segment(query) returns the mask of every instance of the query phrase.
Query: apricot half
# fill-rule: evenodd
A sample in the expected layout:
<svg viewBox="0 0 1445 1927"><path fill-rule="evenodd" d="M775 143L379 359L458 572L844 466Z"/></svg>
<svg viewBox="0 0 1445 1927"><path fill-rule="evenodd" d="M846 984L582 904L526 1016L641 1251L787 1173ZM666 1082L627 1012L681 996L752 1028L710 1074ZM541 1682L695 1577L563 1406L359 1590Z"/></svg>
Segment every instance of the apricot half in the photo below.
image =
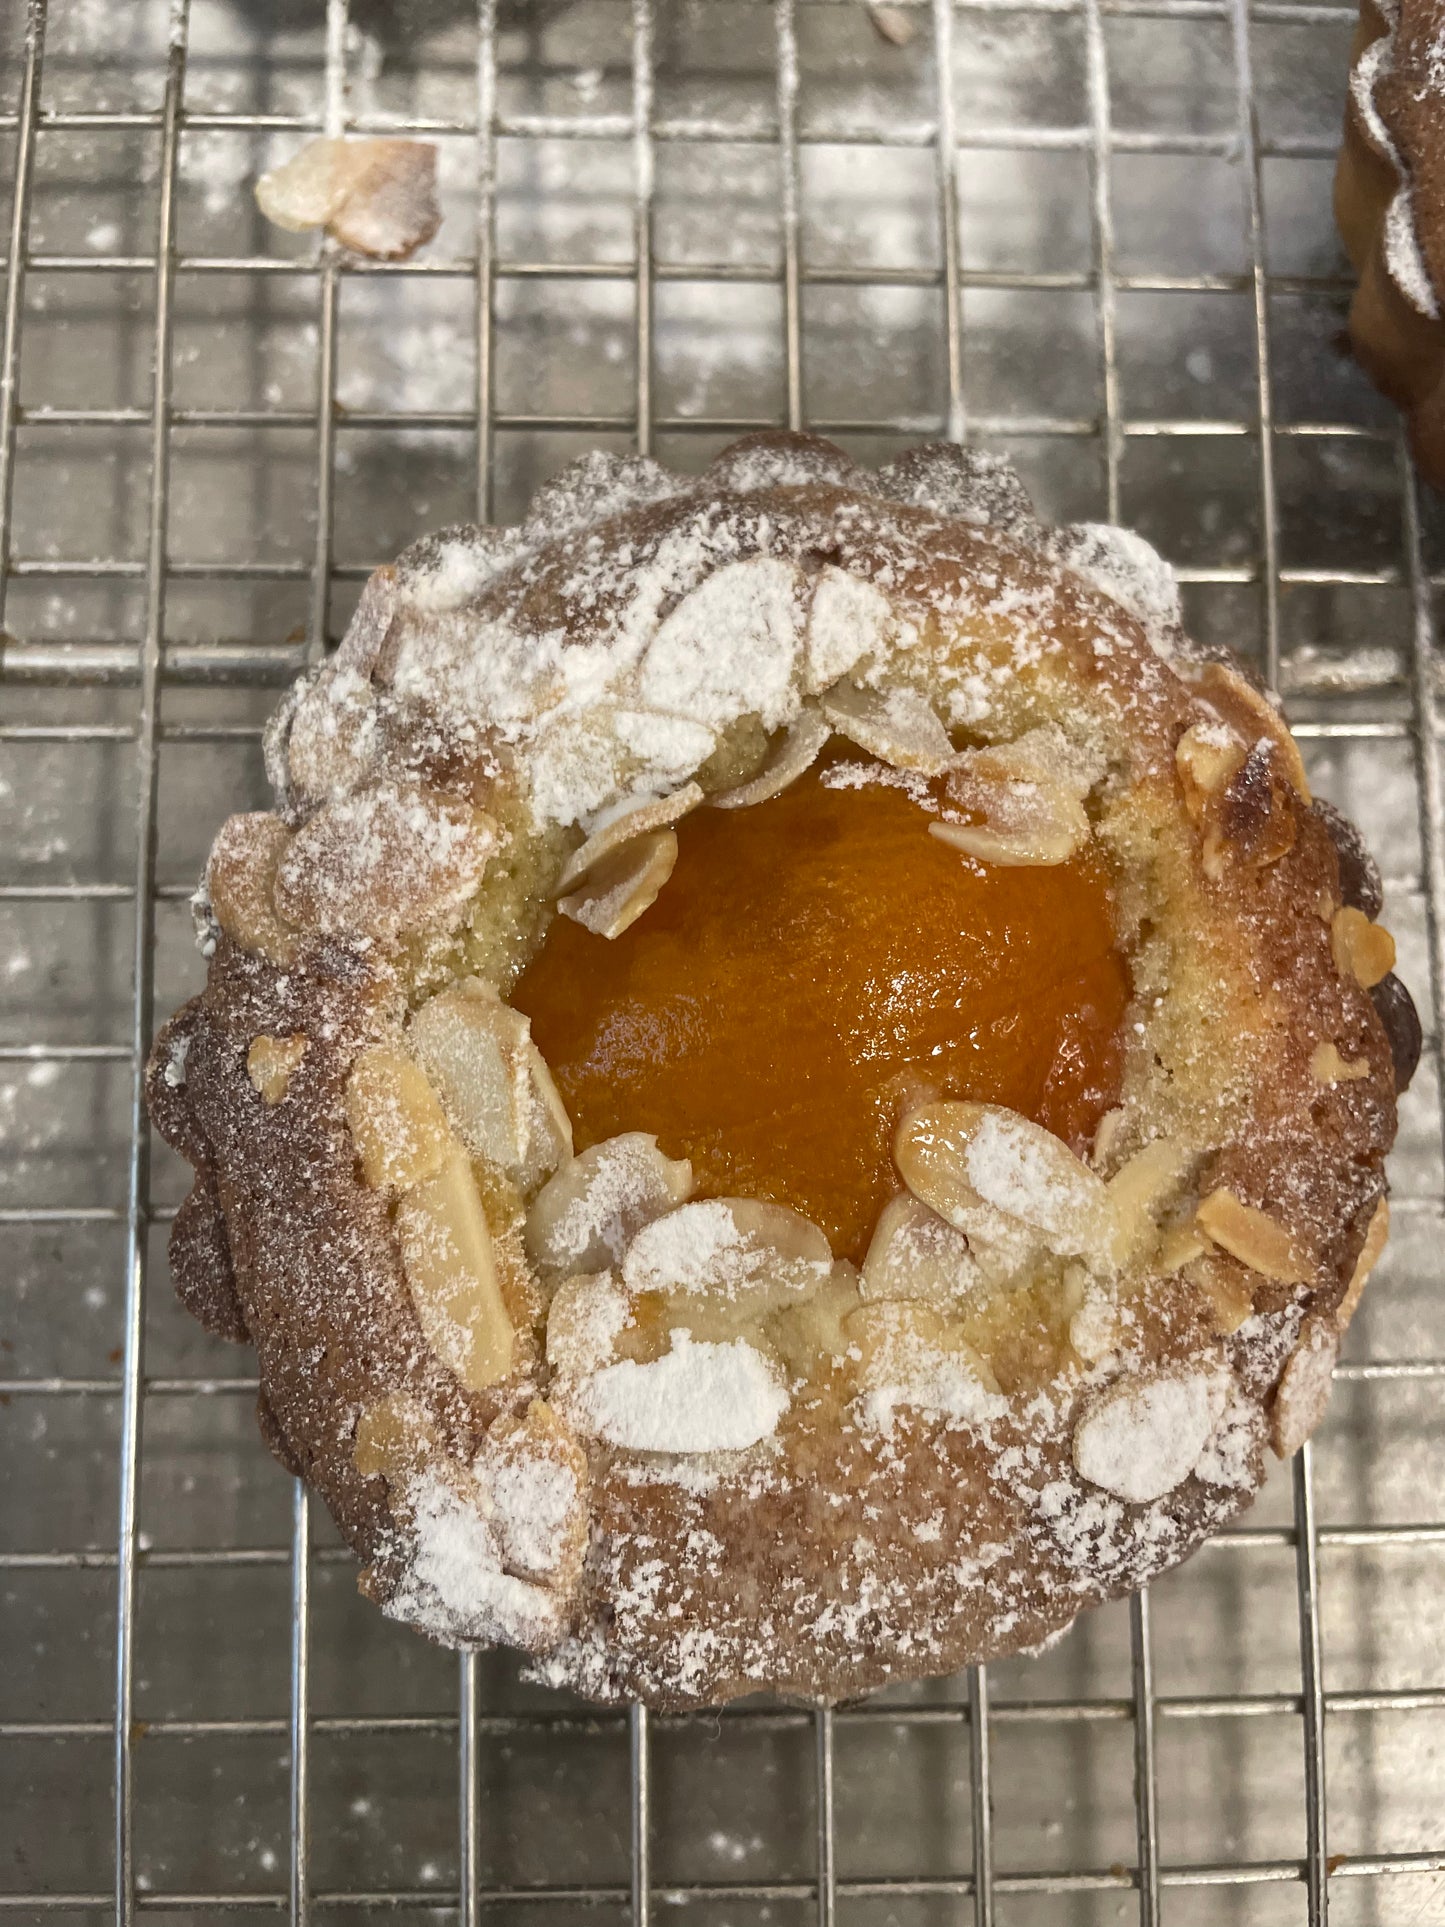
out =
<svg viewBox="0 0 1445 1927"><path fill-rule="evenodd" d="M513 994L564 1095L580 1148L623 1131L653 1131L666 1155L692 1159L699 1195L744 1195L791 1205L822 1226L837 1255L861 1258L881 1207L899 1187L889 1139L902 1107L926 1094L1007 1104L1082 1150L1117 1095L1129 977L1116 943L1107 873L1092 848L1056 867L1007 868L975 863L928 833L929 813L919 800L883 782L834 787L816 769L767 802L733 812L701 808L677 825L679 860L654 905L611 942L559 916Z"/></svg>

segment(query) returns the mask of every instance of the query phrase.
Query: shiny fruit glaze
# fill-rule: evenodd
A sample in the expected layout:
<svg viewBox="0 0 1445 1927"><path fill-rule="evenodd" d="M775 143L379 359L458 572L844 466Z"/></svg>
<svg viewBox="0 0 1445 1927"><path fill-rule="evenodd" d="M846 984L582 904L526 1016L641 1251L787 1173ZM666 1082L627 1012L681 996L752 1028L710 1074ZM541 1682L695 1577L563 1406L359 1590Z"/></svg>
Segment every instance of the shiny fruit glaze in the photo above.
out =
<svg viewBox="0 0 1445 1927"><path fill-rule="evenodd" d="M927 1094L995 1102L1017 1109L1082 1150L1118 1092L1128 975L1115 944L1107 875L1093 851L1050 869L980 866L928 833L925 809L895 786L828 787L815 770L769 801L736 812L701 808L677 825L679 861L654 905L611 942L559 916L513 994L553 1071L574 1123L578 1149L622 1131L652 1131L668 1156L691 1158L699 1195L746 1195L791 1205L823 1227L837 1254L860 1259L881 1206L899 1187L888 1147L896 1119L908 1100Z"/></svg>

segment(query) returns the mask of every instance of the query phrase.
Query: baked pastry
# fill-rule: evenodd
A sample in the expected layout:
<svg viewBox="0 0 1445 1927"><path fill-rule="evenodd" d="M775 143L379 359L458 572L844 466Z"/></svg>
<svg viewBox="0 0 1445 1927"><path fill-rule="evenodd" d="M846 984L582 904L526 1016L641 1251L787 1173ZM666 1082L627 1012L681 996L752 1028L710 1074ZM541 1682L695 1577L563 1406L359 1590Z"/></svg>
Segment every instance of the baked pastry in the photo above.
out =
<svg viewBox="0 0 1445 1927"><path fill-rule="evenodd" d="M277 808L221 827L198 902L210 979L158 1036L148 1084L153 1119L197 1173L170 1248L180 1297L209 1326L257 1346L262 1428L280 1459L323 1495L385 1611L450 1644L520 1646L541 1678L601 1699L699 1706L762 1687L832 1699L1040 1644L1091 1605L1174 1564L1251 1499L1268 1449L1292 1453L1321 1415L1337 1345L1386 1236L1384 1161L1413 1044L1372 863L1344 819L1311 799L1297 748L1275 708L1238 668L1187 646L1169 571L1137 537L1103 527L1044 528L1006 464L955 446L922 447L869 474L823 440L768 434L732 445L698 481L637 458L588 457L543 488L521 528L444 531L372 576L337 656L291 691L267 737Z"/></svg>
<svg viewBox="0 0 1445 1927"><path fill-rule="evenodd" d="M1445 62L1441 55L1445 0L1362 0L1353 46L1343 142L1335 177L1336 224L1360 280L1349 312L1349 333L1354 352L1374 382L1406 412L1414 456L1424 477L1445 487L1445 325L1441 313L1441 290L1445 288Z"/></svg>

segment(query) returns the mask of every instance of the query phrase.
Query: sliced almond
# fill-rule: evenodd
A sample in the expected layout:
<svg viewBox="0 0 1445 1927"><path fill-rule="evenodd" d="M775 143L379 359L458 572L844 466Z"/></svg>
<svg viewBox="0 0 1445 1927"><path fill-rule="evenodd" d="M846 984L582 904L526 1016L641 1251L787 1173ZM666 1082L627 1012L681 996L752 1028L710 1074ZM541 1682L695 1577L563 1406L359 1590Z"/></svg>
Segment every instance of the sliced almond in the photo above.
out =
<svg viewBox="0 0 1445 1927"><path fill-rule="evenodd" d="M497 1166L527 1191L572 1153L571 1125L549 1070L531 1039L528 1018L503 1003L493 988L482 980L471 977L430 999L415 1012L408 1027L408 1043L436 1086L460 1136L474 1156Z"/></svg>
<svg viewBox="0 0 1445 1927"><path fill-rule="evenodd" d="M533 1264L553 1272L596 1273L618 1262L643 1226L687 1200L692 1190L692 1166L687 1160L668 1159L658 1148L655 1136L628 1132L587 1148L560 1168L533 1200L526 1221L526 1245Z"/></svg>
<svg viewBox="0 0 1445 1927"><path fill-rule="evenodd" d="M769 1341L795 1376L816 1381L844 1360L850 1347L845 1322L860 1305L860 1281L857 1269L846 1261L837 1261L818 1289L767 1314L764 1325Z"/></svg>
<svg viewBox="0 0 1445 1927"><path fill-rule="evenodd" d="M1388 1240L1390 1217L1387 1199L1381 1196L1371 1217L1364 1240L1343 1298L1335 1314L1336 1323L1341 1333L1347 1329L1359 1304L1365 1285L1383 1253Z"/></svg>
<svg viewBox="0 0 1445 1927"><path fill-rule="evenodd" d="M608 940L617 938L650 907L669 878L677 860L678 844L674 831L662 828L635 839L592 863L578 889L558 899L559 912Z"/></svg>
<svg viewBox="0 0 1445 1927"><path fill-rule="evenodd" d="M474 891L499 838L494 820L463 800L434 791L383 786L324 804L296 833L276 872L275 903L281 917L299 929L340 937L393 939L407 929L441 927L454 919Z"/></svg>
<svg viewBox="0 0 1445 1927"><path fill-rule="evenodd" d="M819 1228L789 1208L751 1199L705 1199L684 1204L640 1229L621 1262L623 1281L632 1293L673 1290L734 1299L762 1289L785 1291L814 1289L830 1274L834 1260L826 1237Z"/></svg>
<svg viewBox="0 0 1445 1927"><path fill-rule="evenodd" d="M1197 825L1203 821L1211 802L1221 794L1232 776L1245 762L1247 746L1230 726L1217 720L1194 724L1183 733L1176 747L1176 765L1189 817Z"/></svg>
<svg viewBox="0 0 1445 1927"><path fill-rule="evenodd" d="M677 1331L668 1354L646 1363L623 1359L586 1378L567 1397L567 1410L581 1428L622 1449L688 1455L744 1450L772 1434L791 1402L777 1366L741 1337L727 1342L694 1342L686 1331Z"/></svg>
<svg viewBox="0 0 1445 1927"><path fill-rule="evenodd" d="M1296 791L1306 803L1311 802L1311 794L1299 749L1282 716L1265 695L1223 663L1210 660L1191 675L1192 684L1207 698L1217 700L1227 716L1233 711L1232 720L1239 722L1242 715L1250 720L1243 726L1255 725L1274 742L1282 755L1285 772Z"/></svg>
<svg viewBox="0 0 1445 1927"><path fill-rule="evenodd" d="M805 708L784 733L759 771L748 781L734 788L715 793L706 799L711 806L724 809L738 809L752 806L767 800L786 789L812 766L832 735L829 725L816 710Z"/></svg>
<svg viewBox="0 0 1445 1927"><path fill-rule="evenodd" d="M267 1107L273 1107L282 1102L287 1094L292 1074L305 1056L309 1042L304 1034L297 1033L286 1037L262 1035L253 1040L247 1055L247 1071L249 1079Z"/></svg>
<svg viewBox="0 0 1445 1927"><path fill-rule="evenodd" d="M1107 1183L1105 1241L1109 1254L1116 1264L1125 1265L1156 1241L1159 1213L1175 1195L1192 1161L1189 1151L1167 1138L1154 1139L1131 1157Z"/></svg>
<svg viewBox="0 0 1445 1927"><path fill-rule="evenodd" d="M391 137L352 139L320 137L308 141L286 162L262 175L255 185L256 200L267 220L294 232L325 226L344 246L375 259L404 260L435 233L441 219L436 197L437 151L434 144Z"/></svg>
<svg viewBox="0 0 1445 1927"><path fill-rule="evenodd" d="M1104 1182L1061 1141L1040 1126L1004 1107L969 1102L948 1102L924 1107L904 1116L895 1135L893 1157L908 1189L968 1237L971 1247L1007 1239L1018 1232L1060 1254L1075 1255L1097 1247L1104 1229Z"/></svg>
<svg viewBox="0 0 1445 1927"><path fill-rule="evenodd" d="M1130 1503L1147 1504L1165 1496L1194 1471L1216 1428L1228 1398L1228 1376L1220 1369L1180 1373L1161 1373L1153 1378L1124 1377L1093 1397L1074 1427L1073 1459L1076 1470L1084 1480Z"/></svg>
<svg viewBox="0 0 1445 1927"><path fill-rule="evenodd" d="M1369 1075L1370 1067L1367 1057L1350 1060L1343 1058L1334 1042L1326 1040L1317 1045L1311 1055L1310 1072L1318 1083L1326 1085L1362 1079Z"/></svg>
<svg viewBox="0 0 1445 1927"><path fill-rule="evenodd" d="M524 1414L506 1414L491 1425L471 1469L483 1493L483 1505L498 1540L505 1570L531 1581L570 1591L579 1577L586 1546L588 1469L587 1457L574 1433L548 1402L534 1398Z"/></svg>
<svg viewBox="0 0 1445 1927"><path fill-rule="evenodd" d="M627 1324L631 1313L627 1295L612 1272L575 1274L560 1281L548 1311L546 1334L546 1358L554 1372L571 1376L584 1376L614 1361L614 1342Z"/></svg>
<svg viewBox="0 0 1445 1927"><path fill-rule="evenodd" d="M346 1087L347 1116L365 1183L372 1188L403 1192L438 1175L455 1147L447 1117L423 1070L405 1052L379 1045L362 1052L353 1065Z"/></svg>
<svg viewBox="0 0 1445 1927"><path fill-rule="evenodd" d="M434 1353L468 1391L481 1391L511 1370L515 1336L503 1302L494 1261L491 1236L466 1154L459 1147L450 1154L439 1173L406 1193L397 1205L396 1224L407 1282L424 1336Z"/></svg>
<svg viewBox="0 0 1445 1927"><path fill-rule="evenodd" d="M860 688L844 680L833 685L820 698L821 713L834 730L890 766L930 775L941 773L953 759L953 746L934 709L920 693L904 685L885 690Z"/></svg>
<svg viewBox="0 0 1445 1927"><path fill-rule="evenodd" d="M1170 1228L1163 1237L1156 1262L1160 1274L1168 1277L1199 1258L1211 1248L1209 1241L1192 1221Z"/></svg>
<svg viewBox="0 0 1445 1927"><path fill-rule="evenodd" d="M298 705L286 736L286 767L291 782L300 795L315 803L340 797L357 788L380 754L376 693L369 679L355 670L332 668Z"/></svg>
<svg viewBox="0 0 1445 1927"><path fill-rule="evenodd" d="M561 895L589 874L606 857L652 832L665 828L687 814L703 800L703 793L697 782L690 782L671 795L653 800L631 804L606 818L564 864L554 888L554 895Z"/></svg>
<svg viewBox="0 0 1445 1927"><path fill-rule="evenodd" d="M964 1335L961 1328L932 1307L915 1301L867 1303L845 1320L844 1329L857 1360L859 1382L864 1392L863 1410L866 1422L887 1429L900 1408L928 1411L958 1418L985 1420L999 1410L999 1385L988 1363Z"/></svg>
<svg viewBox="0 0 1445 1927"><path fill-rule="evenodd" d="M1342 975L1352 977L1366 989L1374 988L1393 969L1396 958L1395 940L1382 925L1372 922L1361 910L1347 906L1335 911L1331 923L1331 948L1336 968Z"/></svg>
<svg viewBox="0 0 1445 1927"><path fill-rule="evenodd" d="M1067 861L1089 840L1090 824L1082 802L1059 784L1043 776L1021 776L998 782L972 773L966 781L955 781L956 773L950 776L949 790L961 807L979 810L984 820L976 825L933 820L927 825L932 836L978 861L1009 867L1052 867Z"/></svg>
<svg viewBox="0 0 1445 1927"><path fill-rule="evenodd" d="M1200 1292L1207 1303L1213 1330L1220 1336L1227 1336L1240 1329L1254 1313L1254 1282L1258 1274L1221 1249L1208 1248L1188 1266L1187 1281Z"/></svg>
<svg viewBox="0 0 1445 1927"><path fill-rule="evenodd" d="M1001 787L1017 781L1046 779L1081 802L1106 771L1105 757L1069 739L1059 727L1050 724L1033 728L1006 742L965 749L953 758L946 786L949 794L963 801L990 787Z"/></svg>
<svg viewBox="0 0 1445 1927"><path fill-rule="evenodd" d="M1330 1395L1332 1376L1339 1355L1340 1333L1333 1320L1309 1318L1301 1329L1299 1344L1284 1368L1276 1391L1271 1416L1271 1447L1281 1460L1293 1456L1313 1433L1324 1415Z"/></svg>
<svg viewBox="0 0 1445 1927"><path fill-rule="evenodd" d="M1223 1186L1202 1199L1195 1213L1195 1223L1211 1241L1257 1273L1280 1283L1297 1285L1308 1282L1313 1276L1313 1266L1288 1229L1265 1211L1244 1202Z"/></svg>
<svg viewBox="0 0 1445 1927"><path fill-rule="evenodd" d="M364 1409L358 1418L352 1457L357 1471L363 1478L384 1477L393 1488L399 1488L426 1468L442 1453L442 1444L434 1422L421 1401L406 1392L392 1392Z"/></svg>
<svg viewBox="0 0 1445 1927"><path fill-rule="evenodd" d="M217 834L207 864L206 887L214 916L225 934L244 948L282 965L293 961L297 947L297 936L277 911L273 893L279 867L291 843L291 833L277 815L259 812L229 817Z"/></svg>
<svg viewBox="0 0 1445 1927"><path fill-rule="evenodd" d="M881 1213L862 1266L860 1289L865 1300L901 1301L917 1300L945 1309L964 1301L983 1286L983 1275L965 1237L936 1212L907 1192L890 1200Z"/></svg>

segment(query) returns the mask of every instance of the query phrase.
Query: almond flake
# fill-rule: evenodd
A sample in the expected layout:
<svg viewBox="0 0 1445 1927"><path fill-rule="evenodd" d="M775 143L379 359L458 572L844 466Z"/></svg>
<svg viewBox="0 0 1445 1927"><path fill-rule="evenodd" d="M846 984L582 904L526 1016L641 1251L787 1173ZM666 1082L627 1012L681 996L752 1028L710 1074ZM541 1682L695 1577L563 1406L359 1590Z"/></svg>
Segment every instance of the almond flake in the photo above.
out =
<svg viewBox="0 0 1445 1927"><path fill-rule="evenodd" d="M934 709L921 694L903 684L887 690L860 688L844 680L830 687L821 698L822 714L837 732L890 766L929 775L941 773L953 760L953 746Z"/></svg>
<svg viewBox="0 0 1445 1927"><path fill-rule="evenodd" d="M1393 937L1382 925L1372 922L1361 910L1347 906L1335 911L1331 923L1331 948L1336 967L1342 976L1352 977L1365 989L1373 988L1394 968L1396 953Z"/></svg>
<svg viewBox="0 0 1445 1927"><path fill-rule="evenodd" d="M635 839L591 864L580 887L557 901L560 913L608 940L617 938L651 906L672 873L679 852L676 834L670 829L661 829Z"/></svg>
<svg viewBox="0 0 1445 1927"><path fill-rule="evenodd" d="M309 1042L304 1034L297 1033L284 1038L262 1035L253 1040L247 1055L247 1071L250 1081L268 1108L280 1104L287 1095L291 1076L306 1054Z"/></svg>
<svg viewBox="0 0 1445 1927"><path fill-rule="evenodd" d="M1369 1075L1370 1067L1368 1059L1363 1057L1352 1060L1344 1059L1333 1041L1323 1041L1315 1047L1310 1060L1311 1074L1318 1083L1326 1085L1362 1079Z"/></svg>
<svg viewBox="0 0 1445 1927"><path fill-rule="evenodd" d="M1263 1276L1281 1283L1298 1285L1309 1282L1313 1276L1313 1267L1287 1228L1266 1212L1242 1201L1226 1188L1217 1188L1199 1203L1194 1223L1214 1243Z"/></svg>
<svg viewBox="0 0 1445 1927"><path fill-rule="evenodd" d="M734 788L711 795L706 799L713 808L731 809L749 807L767 800L787 788L815 762L831 735L829 725L817 711L805 708L784 735L760 770L748 781Z"/></svg>
<svg viewBox="0 0 1445 1927"><path fill-rule="evenodd" d="M703 800L703 793L698 783L690 782L670 795L640 803L632 803L607 817L565 862L554 887L554 895L561 895L587 876L605 857L648 834L672 824L687 814Z"/></svg>

